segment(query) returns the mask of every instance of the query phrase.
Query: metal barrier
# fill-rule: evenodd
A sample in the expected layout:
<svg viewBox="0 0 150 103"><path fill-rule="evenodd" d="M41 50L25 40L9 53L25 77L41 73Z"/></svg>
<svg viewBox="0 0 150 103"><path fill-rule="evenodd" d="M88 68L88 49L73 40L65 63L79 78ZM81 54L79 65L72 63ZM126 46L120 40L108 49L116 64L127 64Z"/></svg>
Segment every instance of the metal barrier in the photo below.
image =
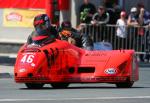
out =
<svg viewBox="0 0 150 103"><path fill-rule="evenodd" d="M89 24L87 25L81 25L82 27L81 32L86 34L90 35L94 42L97 42L106 41L111 43L113 47L113 49L133 49L135 50L137 54L144 54L150 51L150 35L149 28L147 27L140 27L142 26L136 27L126 26L127 33L127 37L125 38L119 38L116 34L116 30L118 26L114 25L93 25Z"/></svg>

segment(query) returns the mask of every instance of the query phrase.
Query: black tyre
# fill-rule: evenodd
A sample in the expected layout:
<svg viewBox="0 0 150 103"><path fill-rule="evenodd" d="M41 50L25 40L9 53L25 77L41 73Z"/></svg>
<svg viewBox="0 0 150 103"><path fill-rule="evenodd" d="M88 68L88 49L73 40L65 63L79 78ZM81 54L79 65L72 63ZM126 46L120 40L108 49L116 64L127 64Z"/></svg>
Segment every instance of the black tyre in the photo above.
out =
<svg viewBox="0 0 150 103"><path fill-rule="evenodd" d="M51 83L51 86L54 88L58 89L67 88L69 85L69 83Z"/></svg>
<svg viewBox="0 0 150 103"><path fill-rule="evenodd" d="M45 84L39 83L25 83L26 87L30 89L41 89L44 85Z"/></svg>
<svg viewBox="0 0 150 103"><path fill-rule="evenodd" d="M119 88L131 88L133 86L134 82L125 82L123 83L116 83L116 87Z"/></svg>

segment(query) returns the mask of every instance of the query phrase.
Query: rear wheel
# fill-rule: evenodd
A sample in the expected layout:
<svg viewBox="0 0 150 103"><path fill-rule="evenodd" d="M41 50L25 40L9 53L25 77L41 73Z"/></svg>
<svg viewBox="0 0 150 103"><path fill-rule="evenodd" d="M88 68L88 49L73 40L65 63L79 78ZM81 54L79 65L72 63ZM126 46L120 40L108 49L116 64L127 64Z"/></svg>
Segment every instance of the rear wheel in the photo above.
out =
<svg viewBox="0 0 150 103"><path fill-rule="evenodd" d="M51 83L51 86L54 88L60 89L63 88L67 88L69 85L69 83Z"/></svg>
<svg viewBox="0 0 150 103"><path fill-rule="evenodd" d="M45 85L42 83L25 83L26 87L30 89L39 89L43 87Z"/></svg>
<svg viewBox="0 0 150 103"><path fill-rule="evenodd" d="M119 88L131 88L133 86L134 82L124 82L122 83L116 83L116 87Z"/></svg>

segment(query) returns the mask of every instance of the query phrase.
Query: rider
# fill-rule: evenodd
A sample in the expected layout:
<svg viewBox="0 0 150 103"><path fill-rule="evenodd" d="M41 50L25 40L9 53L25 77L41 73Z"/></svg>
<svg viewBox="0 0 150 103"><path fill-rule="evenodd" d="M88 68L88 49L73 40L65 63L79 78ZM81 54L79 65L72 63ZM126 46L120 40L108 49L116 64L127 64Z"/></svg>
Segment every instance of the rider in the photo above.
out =
<svg viewBox="0 0 150 103"><path fill-rule="evenodd" d="M34 43L39 44L51 42L55 40L55 38L59 37L58 36L58 33L55 27L51 25L51 22L47 14L40 14L36 16L35 17L33 22L34 28L35 29L29 36L27 42L29 44Z"/></svg>
<svg viewBox="0 0 150 103"><path fill-rule="evenodd" d="M61 39L61 40L65 40L72 44L79 46L81 45L77 45L80 43L76 44L78 43L76 42L80 37L80 36L77 30L73 28L72 29L72 25L70 21L65 21L61 23L61 27L59 29L59 35Z"/></svg>
<svg viewBox="0 0 150 103"><path fill-rule="evenodd" d="M79 47L82 47L88 50L92 50L93 48L93 42L88 35L82 34L78 31L72 27L72 25L70 21L64 21L61 23L61 27L59 29L59 35L61 39L61 40L65 40L72 44L73 44Z"/></svg>

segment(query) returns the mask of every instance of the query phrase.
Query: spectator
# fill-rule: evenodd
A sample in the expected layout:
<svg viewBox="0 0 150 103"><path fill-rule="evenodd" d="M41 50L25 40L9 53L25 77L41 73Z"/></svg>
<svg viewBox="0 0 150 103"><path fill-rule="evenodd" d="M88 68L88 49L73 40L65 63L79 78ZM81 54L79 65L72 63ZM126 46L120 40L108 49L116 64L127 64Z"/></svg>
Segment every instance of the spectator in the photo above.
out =
<svg viewBox="0 0 150 103"><path fill-rule="evenodd" d="M150 19L150 13L149 12L145 10L144 6L143 5L140 9L139 16L139 21L141 27L142 25L142 27L138 29L142 32L137 33L140 35L138 35L139 37L142 41L141 42L142 46L141 50L142 48L142 52L148 52L145 56L145 60L146 58L148 62L150 58L150 55L148 54L150 51L150 46L149 48L150 44L150 37L149 33ZM140 56L141 61L144 61L144 56L142 53ZM143 28L143 26L145 27L147 28Z"/></svg>
<svg viewBox="0 0 150 103"><path fill-rule="evenodd" d="M95 6L91 3L90 4L89 0L83 0L84 3L81 5L80 10L80 22L83 23L89 24L91 22L93 14L97 11L96 10Z"/></svg>
<svg viewBox="0 0 150 103"><path fill-rule="evenodd" d="M117 40L118 40L117 43L119 46L119 48L121 48L125 49L125 39L127 36L127 32L126 28L127 24L126 17L126 12L124 11L123 10L120 14L120 19L118 19L116 24L117 26L117 32L116 30Z"/></svg>
<svg viewBox="0 0 150 103"><path fill-rule="evenodd" d="M139 26L139 23L138 18L139 20L137 9L136 7L132 7L130 11L130 13L127 20L127 25L129 26L128 31L130 35L128 35L128 41L130 45L129 45L128 49L133 49L137 50L138 45L135 41L137 37L138 30L137 26Z"/></svg>
<svg viewBox="0 0 150 103"><path fill-rule="evenodd" d="M93 15L91 23L95 25L96 24L107 24L108 23L110 18L109 17L109 13L107 12L105 7L103 6L99 6L97 11L98 12Z"/></svg>
<svg viewBox="0 0 150 103"><path fill-rule="evenodd" d="M148 26L150 23L150 12L146 11L145 8L141 8L140 10L139 17L139 22L141 26Z"/></svg>
<svg viewBox="0 0 150 103"><path fill-rule="evenodd" d="M139 16L140 12L140 9L143 8L144 8L144 3L143 2L139 2L137 5L137 11Z"/></svg>
<svg viewBox="0 0 150 103"><path fill-rule="evenodd" d="M109 20L112 21L112 24L115 24L120 17L120 12L121 14L122 8L120 6L115 3L113 5L114 11L114 15L112 15L113 20ZM126 14L126 16L127 16L127 15Z"/></svg>
<svg viewBox="0 0 150 103"><path fill-rule="evenodd" d="M108 37L107 37L106 33L107 35L107 30L106 25L109 21L110 17L109 18L109 13L107 12L105 7L103 6L99 6L97 10L97 13L94 14L91 22L95 27L94 30L94 40L97 41L103 41L104 40L106 41L110 38Z"/></svg>
<svg viewBox="0 0 150 103"><path fill-rule="evenodd" d="M128 26L138 26L139 25L138 20L138 15L137 8L136 7L132 7L130 11L130 12L127 22Z"/></svg>

